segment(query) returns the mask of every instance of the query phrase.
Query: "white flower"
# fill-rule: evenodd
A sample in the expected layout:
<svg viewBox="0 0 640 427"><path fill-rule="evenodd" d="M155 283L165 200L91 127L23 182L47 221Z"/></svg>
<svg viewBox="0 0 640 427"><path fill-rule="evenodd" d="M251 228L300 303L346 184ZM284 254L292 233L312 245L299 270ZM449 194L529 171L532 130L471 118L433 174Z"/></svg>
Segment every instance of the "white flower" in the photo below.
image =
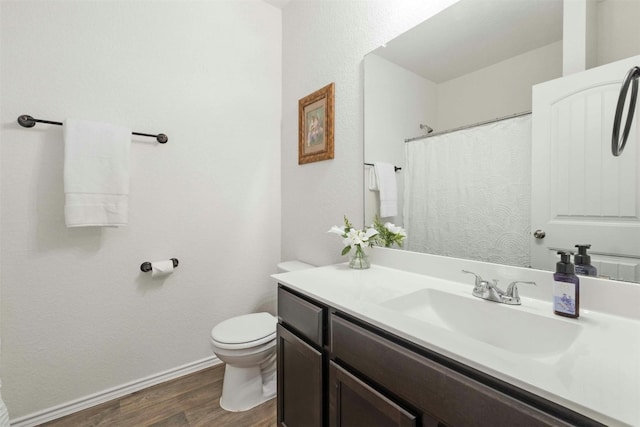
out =
<svg viewBox="0 0 640 427"><path fill-rule="evenodd" d="M389 222L388 222L384 224L384 227L390 232L394 234L397 234L403 237L407 236L406 232L401 226L397 226Z"/></svg>
<svg viewBox="0 0 640 427"><path fill-rule="evenodd" d="M361 230L354 227L350 222L346 216L344 216L344 226L334 226L327 232L340 235L343 239L343 246L342 255L346 255L354 248L357 254L362 254L365 247L370 247L375 245L387 247L394 245L402 246L402 241L407 235L404 229L391 223L382 224L377 216L372 225Z"/></svg>
<svg viewBox="0 0 640 427"><path fill-rule="evenodd" d="M343 241L343 243L345 246L350 246L352 247L358 245L362 247L370 245L369 240L374 235L379 233L374 229L369 228L366 231L354 229L350 229L346 234L346 236Z"/></svg>
<svg viewBox="0 0 640 427"><path fill-rule="evenodd" d="M345 233L345 228L344 226L340 226L340 227L333 225L330 230L327 231L330 233L334 233L343 236L347 233Z"/></svg>

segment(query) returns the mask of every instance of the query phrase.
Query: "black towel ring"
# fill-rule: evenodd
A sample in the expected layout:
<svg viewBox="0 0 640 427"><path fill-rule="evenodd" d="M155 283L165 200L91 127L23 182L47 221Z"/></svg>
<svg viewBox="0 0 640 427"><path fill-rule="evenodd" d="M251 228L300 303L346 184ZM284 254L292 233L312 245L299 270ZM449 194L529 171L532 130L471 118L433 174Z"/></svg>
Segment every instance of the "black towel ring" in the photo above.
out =
<svg viewBox="0 0 640 427"><path fill-rule="evenodd" d="M640 67L634 65L626 75L623 81L619 96L614 119L612 137L612 154L617 157L621 155L626 144L634 117L635 108L637 100L638 90L638 80L640 77ZM627 94L631 84L631 94L627 116L622 134L622 138L620 138L620 128L622 121L622 116Z"/></svg>

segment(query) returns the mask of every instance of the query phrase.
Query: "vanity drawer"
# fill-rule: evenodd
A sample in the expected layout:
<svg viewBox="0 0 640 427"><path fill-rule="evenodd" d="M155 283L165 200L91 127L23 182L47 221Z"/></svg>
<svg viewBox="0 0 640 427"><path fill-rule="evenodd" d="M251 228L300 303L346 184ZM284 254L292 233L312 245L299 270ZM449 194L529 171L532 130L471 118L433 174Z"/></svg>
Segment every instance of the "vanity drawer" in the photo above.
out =
<svg viewBox="0 0 640 427"><path fill-rule="evenodd" d="M332 359L351 367L377 385L428 414L435 416L445 424L451 426L504 426L525 425L529 427L540 426L569 426L569 424L507 395L435 362L400 345L342 318L332 315L330 319L330 342Z"/></svg>
<svg viewBox="0 0 640 427"><path fill-rule="evenodd" d="M323 346L323 339L324 325L327 311L325 307L313 303L294 294L280 285L278 288L278 317L281 322L300 335L319 347Z"/></svg>

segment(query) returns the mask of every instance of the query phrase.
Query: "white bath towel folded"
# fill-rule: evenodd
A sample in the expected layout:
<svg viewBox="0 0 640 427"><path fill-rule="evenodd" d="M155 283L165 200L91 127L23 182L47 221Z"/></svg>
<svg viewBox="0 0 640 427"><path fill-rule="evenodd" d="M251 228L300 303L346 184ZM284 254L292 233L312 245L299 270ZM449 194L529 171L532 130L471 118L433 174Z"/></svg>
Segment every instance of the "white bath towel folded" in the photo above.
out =
<svg viewBox="0 0 640 427"><path fill-rule="evenodd" d="M370 167L369 170L369 176L368 189L371 191L379 191L378 185L378 181L375 169L375 167Z"/></svg>
<svg viewBox="0 0 640 427"><path fill-rule="evenodd" d="M394 165L381 162L374 162L374 168L377 179L377 184L379 192L380 206L380 212L379 214L381 218L396 216L398 212L397 208L398 202L396 175Z"/></svg>
<svg viewBox="0 0 640 427"><path fill-rule="evenodd" d="M67 119L63 126L65 146L64 169L65 219L67 227L98 226L120 226L128 224L129 161L131 130L117 125L73 119Z"/></svg>

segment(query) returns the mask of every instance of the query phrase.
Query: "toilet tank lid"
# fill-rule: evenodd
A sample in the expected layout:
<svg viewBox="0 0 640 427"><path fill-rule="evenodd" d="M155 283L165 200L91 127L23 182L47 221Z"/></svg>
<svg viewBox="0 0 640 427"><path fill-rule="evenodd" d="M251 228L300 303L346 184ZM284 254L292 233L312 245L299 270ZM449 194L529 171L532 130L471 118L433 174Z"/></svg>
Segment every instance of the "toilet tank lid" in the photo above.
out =
<svg viewBox="0 0 640 427"><path fill-rule="evenodd" d="M290 261L285 261L278 264L277 267L279 272L288 272L307 269L316 267L313 265L296 260Z"/></svg>
<svg viewBox="0 0 640 427"><path fill-rule="evenodd" d="M212 339L220 343L235 344L246 343L259 340L275 333L276 331L277 318L266 312L254 313L235 317L225 320L214 327L211 332Z"/></svg>

